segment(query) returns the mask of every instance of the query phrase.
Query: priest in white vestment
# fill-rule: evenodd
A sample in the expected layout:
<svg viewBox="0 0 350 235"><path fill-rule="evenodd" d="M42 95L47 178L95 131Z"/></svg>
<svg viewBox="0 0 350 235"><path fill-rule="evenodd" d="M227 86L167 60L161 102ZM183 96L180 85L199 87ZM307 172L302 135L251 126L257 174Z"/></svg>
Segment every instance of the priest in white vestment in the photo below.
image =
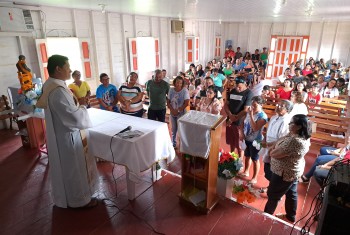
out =
<svg viewBox="0 0 350 235"><path fill-rule="evenodd" d="M92 126L88 113L85 106L79 106L75 103L73 95L64 82L69 79L71 71L68 58L60 55L54 55L49 58L47 68L50 77L43 86L43 93L37 103L37 107L44 108L45 112L46 130L49 164L49 172L51 177L53 201L56 206L64 208L71 207L71 208L92 207L97 205L97 200L92 197L94 190L94 181L93 176L97 175L96 163L92 157L85 154L80 130L88 128Z"/></svg>

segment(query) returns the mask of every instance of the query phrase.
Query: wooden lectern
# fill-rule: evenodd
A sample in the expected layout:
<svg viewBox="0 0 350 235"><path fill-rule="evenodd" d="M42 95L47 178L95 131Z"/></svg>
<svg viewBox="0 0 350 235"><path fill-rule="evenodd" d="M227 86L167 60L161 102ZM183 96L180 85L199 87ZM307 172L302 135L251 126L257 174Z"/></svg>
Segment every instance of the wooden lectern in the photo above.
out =
<svg viewBox="0 0 350 235"><path fill-rule="evenodd" d="M181 193L179 194L180 202L195 208L200 211L208 214L218 202L219 198L216 192L216 188L218 173L218 168L219 148L222 131L222 125L225 120L225 117L191 110L182 117L180 118L178 122L180 138L180 151L182 154L182 170Z"/></svg>

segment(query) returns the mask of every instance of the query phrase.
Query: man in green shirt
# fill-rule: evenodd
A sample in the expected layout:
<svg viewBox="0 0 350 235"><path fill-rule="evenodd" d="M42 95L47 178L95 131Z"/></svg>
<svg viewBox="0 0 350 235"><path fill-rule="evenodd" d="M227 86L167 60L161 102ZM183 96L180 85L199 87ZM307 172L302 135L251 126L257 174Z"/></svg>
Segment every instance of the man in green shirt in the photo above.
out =
<svg viewBox="0 0 350 235"><path fill-rule="evenodd" d="M265 48L264 46L263 51L260 55L260 57L262 64L264 68L265 69L266 69L268 61L268 54L266 46Z"/></svg>
<svg viewBox="0 0 350 235"><path fill-rule="evenodd" d="M155 73L154 78L150 80L146 83L146 89L150 102L148 110L148 119L162 121L160 122L165 122L166 106L166 97L169 92L170 86L169 84L162 79L162 74L161 70L156 70Z"/></svg>

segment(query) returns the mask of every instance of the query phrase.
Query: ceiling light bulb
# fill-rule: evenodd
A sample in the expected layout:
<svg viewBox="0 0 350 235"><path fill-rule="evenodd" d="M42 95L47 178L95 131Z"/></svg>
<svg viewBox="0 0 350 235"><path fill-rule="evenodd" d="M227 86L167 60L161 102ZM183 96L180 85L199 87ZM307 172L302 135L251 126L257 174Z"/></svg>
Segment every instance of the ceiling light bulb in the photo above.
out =
<svg viewBox="0 0 350 235"><path fill-rule="evenodd" d="M105 13L105 9L106 5L104 4L98 4L98 6L100 6L102 14L103 13Z"/></svg>

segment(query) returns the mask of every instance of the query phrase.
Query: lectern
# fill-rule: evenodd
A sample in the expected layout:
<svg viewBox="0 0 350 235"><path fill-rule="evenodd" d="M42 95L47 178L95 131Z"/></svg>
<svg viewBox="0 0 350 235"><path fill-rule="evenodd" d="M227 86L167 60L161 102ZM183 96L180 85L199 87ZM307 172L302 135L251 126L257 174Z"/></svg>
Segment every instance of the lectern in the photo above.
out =
<svg viewBox="0 0 350 235"><path fill-rule="evenodd" d="M178 120L178 126L180 138L180 151L182 154L182 172L181 191L179 195L180 201L182 203L193 207L202 212L209 213L217 203L219 200L216 191L217 176L218 168L219 148L222 130L222 125L225 120L225 117L219 115L215 115L197 111L191 110Z"/></svg>

